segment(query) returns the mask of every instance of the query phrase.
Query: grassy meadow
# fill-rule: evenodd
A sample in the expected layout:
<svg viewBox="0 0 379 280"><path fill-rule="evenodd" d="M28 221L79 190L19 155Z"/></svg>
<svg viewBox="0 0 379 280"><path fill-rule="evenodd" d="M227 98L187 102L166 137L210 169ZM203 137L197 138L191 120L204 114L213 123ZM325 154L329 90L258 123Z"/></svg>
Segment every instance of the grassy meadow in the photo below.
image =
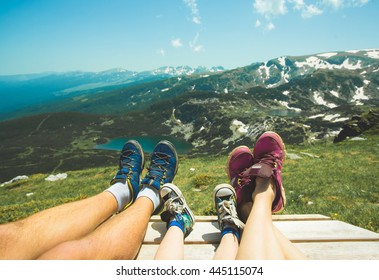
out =
<svg viewBox="0 0 379 280"><path fill-rule="evenodd" d="M362 135L367 141L347 141L337 144L327 142L314 145L296 146L287 146L287 153L299 155L302 159L292 160L287 158L283 168L283 180L287 197L287 205L283 214L321 214L365 228L379 233L379 159L379 134L375 130ZM65 203L85 198L103 191L108 185L116 170L117 158L115 158L115 165L106 167L67 172L68 178L64 180L53 182L44 181L49 174L37 174L30 176L28 180L16 182L0 188L0 224L21 219L41 210ZM215 215L212 196L213 189L217 184L227 182L225 167L227 156L207 156L194 158L181 156L179 169L174 181L182 190L191 208L196 215Z"/></svg>

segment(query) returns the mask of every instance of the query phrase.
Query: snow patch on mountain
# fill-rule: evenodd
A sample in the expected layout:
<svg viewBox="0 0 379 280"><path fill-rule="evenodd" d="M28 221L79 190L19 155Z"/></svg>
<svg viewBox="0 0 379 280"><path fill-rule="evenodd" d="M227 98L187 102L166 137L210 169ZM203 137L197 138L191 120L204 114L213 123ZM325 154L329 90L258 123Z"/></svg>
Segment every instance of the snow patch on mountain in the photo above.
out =
<svg viewBox="0 0 379 280"><path fill-rule="evenodd" d="M286 67L285 61L286 57L284 56L280 57L279 56L278 60L281 66L282 65L284 67Z"/></svg>
<svg viewBox="0 0 379 280"><path fill-rule="evenodd" d="M357 87L355 93L356 94L352 97L352 101L357 103L358 105L362 105L362 103L358 101L363 100L369 100L369 97L365 95L364 90L364 88L362 87Z"/></svg>
<svg viewBox="0 0 379 280"><path fill-rule="evenodd" d="M261 77L261 78L266 79L268 79L270 76L270 67L272 66L268 67L267 68L267 64L263 64L265 65L261 65L258 70Z"/></svg>
<svg viewBox="0 0 379 280"><path fill-rule="evenodd" d="M379 50L369 50L371 51L367 51L366 55L371 58L378 59L379 59Z"/></svg>
<svg viewBox="0 0 379 280"><path fill-rule="evenodd" d="M334 108L338 106L337 105L332 103L330 103L325 100L324 99L321 93L317 92L314 92L313 98L316 104L322 105L330 108Z"/></svg>
<svg viewBox="0 0 379 280"><path fill-rule="evenodd" d="M316 115L311 116L307 117L310 119L314 119L318 118L323 117L326 115L324 114L318 114Z"/></svg>
<svg viewBox="0 0 379 280"><path fill-rule="evenodd" d="M290 110L297 111L295 112L300 112L303 111L299 108L291 107L287 104L289 103L285 101L277 101L279 104L285 107Z"/></svg>
<svg viewBox="0 0 379 280"><path fill-rule="evenodd" d="M333 56L338 55L338 53L336 52L332 52L330 53L325 53L316 55L318 56L325 57L325 58L329 58Z"/></svg>
<svg viewBox="0 0 379 280"><path fill-rule="evenodd" d="M363 63L359 60L356 64L352 64L349 62L349 58L348 58L338 67L333 67L332 70L333 68L338 69L343 69L343 68L351 70L361 69L362 68L362 64L360 63Z"/></svg>
<svg viewBox="0 0 379 280"><path fill-rule="evenodd" d="M342 122L350 119L347 117L342 117L341 119L340 114L331 114L329 115L325 115L323 118L324 121L329 121L334 123L338 122Z"/></svg>
<svg viewBox="0 0 379 280"><path fill-rule="evenodd" d="M312 67L317 69L322 68L327 68L328 63L325 61L315 56L309 56L311 57L307 57L304 62L300 62L296 61L295 64L298 68L308 67Z"/></svg>
<svg viewBox="0 0 379 280"><path fill-rule="evenodd" d="M227 139L226 139L222 142L225 144L229 144L227 143L232 142L244 136L248 133L249 127L249 126L238 120L233 120L230 125L230 127L229 127L233 134L232 136Z"/></svg>
<svg viewBox="0 0 379 280"><path fill-rule="evenodd" d="M315 56L311 56L307 58L306 57L305 61L301 62L296 61L295 64L298 68L302 68L309 67L317 69L331 69L329 70L338 69L344 69L353 70L360 69L362 68L362 64L361 60L359 60L354 64L350 62L349 58L345 59L342 64L338 65L336 64L332 64L326 61Z"/></svg>

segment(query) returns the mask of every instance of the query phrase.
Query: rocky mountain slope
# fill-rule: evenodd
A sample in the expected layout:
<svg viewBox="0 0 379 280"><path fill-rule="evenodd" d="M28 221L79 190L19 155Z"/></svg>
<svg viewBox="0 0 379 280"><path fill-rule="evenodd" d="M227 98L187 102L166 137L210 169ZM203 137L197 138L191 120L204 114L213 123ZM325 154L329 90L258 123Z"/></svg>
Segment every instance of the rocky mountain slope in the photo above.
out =
<svg viewBox="0 0 379 280"><path fill-rule="evenodd" d="M178 76L162 80L130 85L120 89L105 92L85 93L56 102L45 103L22 112L28 114L45 112L44 114L0 122L0 156L3 162L0 168L0 175L9 178L16 167L34 171L70 170L88 166L95 166L113 160L116 153L94 150L94 146L118 137L157 136L171 136L185 140L193 145L191 155L227 153L238 144L252 146L259 135L266 130L274 130L281 135L286 143L298 144L313 143L319 141L332 141L350 124L355 125L355 120L363 120L362 128L378 127L379 87L379 50L363 50L344 52L328 53L299 57L282 57L263 63L257 63L233 70Z"/></svg>
<svg viewBox="0 0 379 280"><path fill-rule="evenodd" d="M16 110L23 111L25 107L30 107L37 106L32 113L39 113L42 111L37 108L45 107L47 102L61 102L70 98L77 100L76 96L83 94L91 94L99 92L109 91L113 89L123 88L132 85L139 84L166 79L171 77L184 76L195 74L220 72L225 69L221 67L213 67L209 69L205 67L192 68L188 66L181 66L177 67L163 67L149 71L136 72L120 68L111 69L106 71L98 72L79 72L81 71L62 73L47 73L22 75L0 76L0 96L7 98L7 102L0 103L0 117L16 117L19 115L12 113Z"/></svg>

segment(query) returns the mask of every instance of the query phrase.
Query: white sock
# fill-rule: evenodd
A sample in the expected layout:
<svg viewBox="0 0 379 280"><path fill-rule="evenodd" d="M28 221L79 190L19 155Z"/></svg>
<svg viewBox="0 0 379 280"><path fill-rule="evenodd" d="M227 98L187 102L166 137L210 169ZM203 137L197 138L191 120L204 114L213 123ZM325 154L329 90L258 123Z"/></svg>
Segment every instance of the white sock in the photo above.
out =
<svg viewBox="0 0 379 280"><path fill-rule="evenodd" d="M118 207L117 211L120 211L130 202L132 198L131 196L131 192L127 184L124 184L120 182L118 182L114 184L104 191L107 191L113 194L113 195L117 201Z"/></svg>
<svg viewBox="0 0 379 280"><path fill-rule="evenodd" d="M137 198L142 197L147 197L153 202L154 208L154 212L160 204L160 195L158 190L153 187L147 187L145 186L139 193L137 197Z"/></svg>

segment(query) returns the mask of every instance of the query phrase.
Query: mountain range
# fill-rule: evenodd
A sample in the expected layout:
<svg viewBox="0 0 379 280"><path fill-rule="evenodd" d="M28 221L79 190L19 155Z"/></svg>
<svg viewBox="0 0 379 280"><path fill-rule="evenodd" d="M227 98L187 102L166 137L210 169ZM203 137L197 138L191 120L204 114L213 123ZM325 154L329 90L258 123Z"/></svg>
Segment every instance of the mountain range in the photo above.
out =
<svg viewBox="0 0 379 280"><path fill-rule="evenodd" d="M33 85L31 89L44 88L40 96L50 96L45 101L34 100L12 109L10 105L2 117L11 119L0 122L0 153L4 163L0 168L0 177L10 179L15 166L20 166L30 172L76 169L96 165L107 164L115 159L109 152L94 150L94 146L118 137L157 136L168 136L186 140L192 145L191 155L226 153L237 145L253 145L256 137L266 130L274 130L282 136L285 142L300 145L335 138L347 124L359 116L360 123L364 123L363 127L370 128L377 125L379 98L379 49L324 53L306 56L285 56L235 69L229 70L218 67L212 69L183 67L166 67L153 71L138 73L121 69L97 73L73 73L27 76L0 77L0 84L24 86ZM34 99L33 91L22 93ZM10 91L1 91L9 99Z"/></svg>
<svg viewBox="0 0 379 280"><path fill-rule="evenodd" d="M102 92L137 84L160 80L178 76L224 71L224 67L213 67L209 69L205 67L192 68L188 66L180 66L178 67L163 67L150 71L135 72L120 68L112 69L100 72L79 72L81 71L62 73L57 73L51 72L35 74L0 76L0 96L7 97L7 102L0 103L0 117L23 108L48 102L65 100L69 97L71 98L80 94Z"/></svg>

